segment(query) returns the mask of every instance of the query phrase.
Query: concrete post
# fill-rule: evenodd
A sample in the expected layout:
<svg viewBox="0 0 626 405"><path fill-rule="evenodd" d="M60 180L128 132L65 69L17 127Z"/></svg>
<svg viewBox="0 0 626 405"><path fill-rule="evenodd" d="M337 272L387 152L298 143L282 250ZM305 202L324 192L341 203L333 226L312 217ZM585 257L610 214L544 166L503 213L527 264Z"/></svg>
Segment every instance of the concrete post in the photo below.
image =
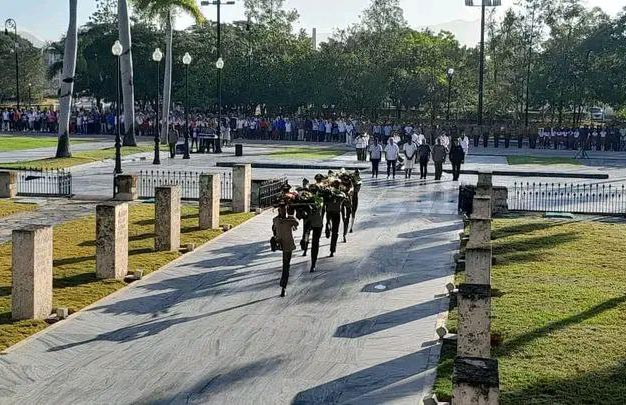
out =
<svg viewBox="0 0 626 405"><path fill-rule="evenodd" d="M472 212L470 217L471 219L476 218L491 218L492 204L490 195L482 195L477 193L473 199L472 208Z"/></svg>
<svg viewBox="0 0 626 405"><path fill-rule="evenodd" d="M0 198L15 198L17 194L17 176L16 172L12 171L0 171Z"/></svg>
<svg viewBox="0 0 626 405"><path fill-rule="evenodd" d="M462 356L488 358L490 357L490 313L491 305L490 285L480 284L464 284L459 285L458 297L458 324L457 355Z"/></svg>
<svg viewBox="0 0 626 405"><path fill-rule="evenodd" d="M53 239L53 228L49 226L40 226L34 225L22 229L14 230L12 234L12 291L11 295L12 309L12 319L16 320L37 319L46 319L52 312L52 297Z"/></svg>
<svg viewBox="0 0 626 405"><path fill-rule="evenodd" d="M125 203L104 203L96 206L96 277L102 279L122 279L127 275L128 267L128 205Z"/></svg>
<svg viewBox="0 0 626 405"><path fill-rule="evenodd" d="M451 405L499 405L499 384L498 363L496 359L466 357L460 356L455 359L453 375L453 391Z"/></svg>
<svg viewBox="0 0 626 405"><path fill-rule="evenodd" d="M180 228L181 206L181 190L180 186L162 186L155 188L155 249L157 251L177 251L180 247Z"/></svg>
<svg viewBox="0 0 626 405"><path fill-rule="evenodd" d="M490 218L486 218L477 216L473 216L470 229L469 240L475 243L488 243L491 241L491 237L492 231L491 232L492 221Z"/></svg>
<svg viewBox="0 0 626 405"><path fill-rule="evenodd" d="M113 199L120 201L133 201L138 199L138 192L137 188L138 178L136 175L119 175L116 177L117 191Z"/></svg>
<svg viewBox="0 0 626 405"><path fill-rule="evenodd" d="M221 180L219 174L201 174L199 181L199 225L200 229L218 229L220 222L220 209L221 187Z"/></svg>
<svg viewBox="0 0 626 405"><path fill-rule="evenodd" d="M465 251L465 282L469 284L475 284L490 285L491 281L492 251L492 247L490 242L482 243L477 243L471 240L466 246Z"/></svg>
<svg viewBox="0 0 626 405"><path fill-rule="evenodd" d="M242 164L240 165L235 165L233 169L233 195L232 204L233 212L250 212L251 189L252 173L250 164Z"/></svg>
<svg viewBox="0 0 626 405"><path fill-rule="evenodd" d="M479 195L484 195L491 196L492 188L493 185L492 180L492 172L486 171L484 172L479 172L477 185L476 192Z"/></svg>

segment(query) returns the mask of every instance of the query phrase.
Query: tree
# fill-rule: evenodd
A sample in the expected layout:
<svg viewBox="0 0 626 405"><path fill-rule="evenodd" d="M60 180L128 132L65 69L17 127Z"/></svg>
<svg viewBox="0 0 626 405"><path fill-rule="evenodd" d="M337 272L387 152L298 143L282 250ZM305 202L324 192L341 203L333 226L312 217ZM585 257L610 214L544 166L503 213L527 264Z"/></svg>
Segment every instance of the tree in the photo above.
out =
<svg viewBox="0 0 626 405"><path fill-rule="evenodd" d="M60 93L60 111L58 123L59 129L59 136L56 155L56 158L71 157L70 147L69 130L70 112L72 101L74 82L74 78L76 70L77 46L78 42L77 17L77 0L69 0L69 22L68 29L65 41L65 48L63 60L63 69Z"/></svg>
<svg viewBox="0 0 626 405"><path fill-rule="evenodd" d="M169 125L169 117L171 102L172 72L173 51L172 44L174 16L176 12L186 12L194 18L197 24L204 22L204 18L197 4L194 0L134 0L135 5L135 9L152 19L158 19L164 23L166 34L166 53L164 78L162 116L161 139L162 143L167 143L168 139Z"/></svg>
<svg viewBox="0 0 626 405"><path fill-rule="evenodd" d="M130 24L130 20L128 10L128 5L126 0L118 0L118 25L120 41L124 50L121 56L120 63L122 87L124 107L124 124L125 132L123 142L123 146L136 146L135 131L135 102L133 72L132 45Z"/></svg>

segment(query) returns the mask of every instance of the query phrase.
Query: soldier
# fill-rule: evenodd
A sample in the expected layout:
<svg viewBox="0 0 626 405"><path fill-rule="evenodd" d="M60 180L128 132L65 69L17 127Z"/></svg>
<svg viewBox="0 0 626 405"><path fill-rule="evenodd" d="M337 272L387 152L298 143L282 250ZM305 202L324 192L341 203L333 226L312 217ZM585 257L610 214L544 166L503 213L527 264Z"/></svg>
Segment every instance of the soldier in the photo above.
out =
<svg viewBox="0 0 626 405"><path fill-rule="evenodd" d="M336 250L339 232L341 217L341 212L343 201L345 198L345 194L340 191L341 182L339 180L335 180L332 185L333 190L327 195L325 199L326 215L327 219L326 228L326 237L331 239L330 250L330 257L333 257Z"/></svg>
<svg viewBox="0 0 626 405"><path fill-rule="evenodd" d="M282 251L282 273L280 282L281 292L280 296L284 298L288 282L290 267L290 262L292 257L292 253L296 247L293 236L293 232L298 226L298 221L293 217L294 211L292 207L287 208L286 204L282 203L278 209L278 214L273 220L273 228L276 240Z"/></svg>

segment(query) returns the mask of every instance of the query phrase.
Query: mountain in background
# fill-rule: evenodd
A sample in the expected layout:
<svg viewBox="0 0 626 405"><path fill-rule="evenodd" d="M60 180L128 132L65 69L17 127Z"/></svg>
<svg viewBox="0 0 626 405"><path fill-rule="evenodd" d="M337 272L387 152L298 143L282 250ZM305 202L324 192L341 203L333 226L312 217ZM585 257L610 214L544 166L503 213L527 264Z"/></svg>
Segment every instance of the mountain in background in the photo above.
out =
<svg viewBox="0 0 626 405"><path fill-rule="evenodd" d="M27 31L20 31L22 30L18 31L19 36L29 41L35 47L40 49L45 47L46 46L46 42L35 35Z"/></svg>

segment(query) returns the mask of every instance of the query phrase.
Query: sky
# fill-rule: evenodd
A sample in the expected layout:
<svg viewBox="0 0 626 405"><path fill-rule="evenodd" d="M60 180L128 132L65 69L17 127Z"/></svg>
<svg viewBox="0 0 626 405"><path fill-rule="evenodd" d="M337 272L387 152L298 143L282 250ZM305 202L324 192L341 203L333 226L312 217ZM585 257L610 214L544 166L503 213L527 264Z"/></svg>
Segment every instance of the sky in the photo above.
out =
<svg viewBox="0 0 626 405"><path fill-rule="evenodd" d="M58 40L67 28L68 0L0 0L1 10L0 19L13 18L18 22L18 30L27 32L44 41ZM461 42L470 45L478 43L479 32L474 40L467 32L467 24L461 24L459 20L477 23L480 17L480 9L476 7L466 7L463 0L400 0L405 16L411 26L417 28L432 26L447 29L460 36ZM358 21L360 13L369 4L371 0L286 0L286 7L299 10L300 20L296 28L305 28L309 33L312 27L317 28L319 38L323 39L332 33L336 27L344 27ZM591 7L599 6L609 14L616 15L626 4L623 0L586 0L587 5ZM238 0L236 4L222 7L222 18L226 21L245 19L243 12L243 0ZM96 0L79 0L78 13L79 24L84 24L95 9ZM202 8L208 20L215 20L215 6ZM503 10L512 4L514 0L502 0L503 6L498 9ZM178 27L184 26L187 22L182 20ZM7 7L19 2L19 7Z"/></svg>

